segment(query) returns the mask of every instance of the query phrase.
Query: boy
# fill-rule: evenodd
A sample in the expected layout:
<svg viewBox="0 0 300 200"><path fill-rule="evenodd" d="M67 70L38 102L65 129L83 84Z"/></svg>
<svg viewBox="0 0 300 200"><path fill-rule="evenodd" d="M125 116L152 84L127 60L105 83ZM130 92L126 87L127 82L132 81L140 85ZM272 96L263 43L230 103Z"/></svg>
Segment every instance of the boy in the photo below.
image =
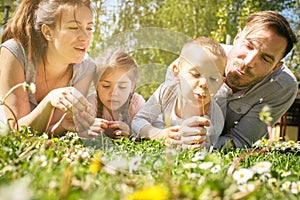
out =
<svg viewBox="0 0 300 200"><path fill-rule="evenodd" d="M172 65L172 72L177 82L166 82L161 85L150 98L134 118L132 124L133 133L137 136L158 140L163 139L166 144L174 144L189 148L200 148L209 145L214 145L222 131L224 122L224 117L221 110L213 99L213 97L222 84L224 72L226 64L226 54L223 48L216 42L208 38L200 37L185 44L181 52L178 64ZM206 122L200 126L198 121Z"/></svg>

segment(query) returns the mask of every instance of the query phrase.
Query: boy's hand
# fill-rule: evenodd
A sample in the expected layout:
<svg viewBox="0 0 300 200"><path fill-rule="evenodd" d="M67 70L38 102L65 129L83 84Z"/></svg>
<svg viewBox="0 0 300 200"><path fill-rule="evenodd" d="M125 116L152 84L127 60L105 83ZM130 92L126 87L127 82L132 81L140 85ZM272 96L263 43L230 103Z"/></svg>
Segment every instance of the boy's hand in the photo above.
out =
<svg viewBox="0 0 300 200"><path fill-rule="evenodd" d="M164 140L164 144L168 145L177 146L181 146L182 143L180 139L181 139L181 137L179 133L179 126L171 126L173 127L166 128L162 130L164 137L165 135Z"/></svg>
<svg viewBox="0 0 300 200"><path fill-rule="evenodd" d="M206 139L206 128L203 126L209 126L210 122L207 118L198 116L194 116L192 117L187 119L183 121L181 126L179 132L181 136L182 148L187 148L196 149L201 148L203 143Z"/></svg>

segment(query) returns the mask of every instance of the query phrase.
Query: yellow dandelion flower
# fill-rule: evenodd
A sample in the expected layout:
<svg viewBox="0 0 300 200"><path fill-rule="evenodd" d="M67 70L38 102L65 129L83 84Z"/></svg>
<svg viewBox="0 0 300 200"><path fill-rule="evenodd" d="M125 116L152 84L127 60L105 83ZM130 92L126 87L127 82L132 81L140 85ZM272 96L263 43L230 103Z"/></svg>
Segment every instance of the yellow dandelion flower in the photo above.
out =
<svg viewBox="0 0 300 200"><path fill-rule="evenodd" d="M169 192L166 187L155 185L157 186L152 186L145 188L141 190L139 190L129 195L124 199L128 200L164 200L169 198L170 197Z"/></svg>
<svg viewBox="0 0 300 200"><path fill-rule="evenodd" d="M101 151L98 151L91 159L90 169L89 167L90 172L94 174L98 172L101 168L102 166L101 159L102 155Z"/></svg>

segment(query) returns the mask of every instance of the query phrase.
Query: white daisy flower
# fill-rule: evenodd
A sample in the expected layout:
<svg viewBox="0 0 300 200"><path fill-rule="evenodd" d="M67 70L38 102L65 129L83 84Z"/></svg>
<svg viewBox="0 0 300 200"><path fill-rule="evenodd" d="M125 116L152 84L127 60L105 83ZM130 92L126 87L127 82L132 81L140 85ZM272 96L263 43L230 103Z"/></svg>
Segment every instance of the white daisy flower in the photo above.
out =
<svg viewBox="0 0 300 200"><path fill-rule="evenodd" d="M238 185L238 188L241 192L246 193L254 191L255 187L255 185L251 183L244 183L246 184Z"/></svg>
<svg viewBox="0 0 300 200"><path fill-rule="evenodd" d="M38 162L42 165L40 166L45 167L47 164L47 159L45 155L42 155L38 158Z"/></svg>
<svg viewBox="0 0 300 200"><path fill-rule="evenodd" d="M215 164L212 162L204 162L199 164L199 168L203 170L209 169Z"/></svg>
<svg viewBox="0 0 300 200"><path fill-rule="evenodd" d="M268 172L270 172L270 169L272 165L273 164L267 161L263 161L263 162L256 163L252 168L252 169L255 173L262 174Z"/></svg>
<svg viewBox="0 0 300 200"><path fill-rule="evenodd" d="M190 160L193 162L199 161L200 160L204 160L206 155L206 153L202 151L198 152L195 154L195 156Z"/></svg>
<svg viewBox="0 0 300 200"><path fill-rule="evenodd" d="M184 169L189 169L198 167L197 166L197 164L195 163L184 163L183 166Z"/></svg>
<svg viewBox="0 0 300 200"><path fill-rule="evenodd" d="M296 181L298 182L292 182L291 188L291 192L294 194L298 194L300 191L300 181Z"/></svg>
<svg viewBox="0 0 300 200"><path fill-rule="evenodd" d="M263 173L262 175L261 173L260 179L261 181L266 182L270 179L272 178L270 177L272 177L270 173Z"/></svg>
<svg viewBox="0 0 300 200"><path fill-rule="evenodd" d="M242 184L247 183L247 181L253 177L253 171L250 170L245 168L242 168L238 170L233 173L233 177L235 181L236 180L238 184Z"/></svg>
<svg viewBox="0 0 300 200"><path fill-rule="evenodd" d="M290 191L291 182L289 181L284 182L281 186L281 190Z"/></svg>
<svg viewBox="0 0 300 200"><path fill-rule="evenodd" d="M292 174L291 173L290 171L284 171L281 175L281 177L286 177Z"/></svg>
<svg viewBox="0 0 300 200"><path fill-rule="evenodd" d="M210 171L212 172L210 173L217 173L221 170L221 166L218 164L214 166L213 166Z"/></svg>

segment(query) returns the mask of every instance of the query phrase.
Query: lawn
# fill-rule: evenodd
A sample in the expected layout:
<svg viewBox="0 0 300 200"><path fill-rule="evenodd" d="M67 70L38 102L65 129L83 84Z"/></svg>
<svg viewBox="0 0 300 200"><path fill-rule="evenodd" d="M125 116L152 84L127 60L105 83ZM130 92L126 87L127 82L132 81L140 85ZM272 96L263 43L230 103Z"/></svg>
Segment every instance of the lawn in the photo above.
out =
<svg viewBox="0 0 300 200"><path fill-rule="evenodd" d="M220 152L212 150L182 150L164 146L161 142L148 140L136 141L127 139L113 140L101 136L93 140L80 139L73 133L69 133L65 136L60 138L50 138L46 135L38 136L30 132L28 128L24 127L19 133L15 131L6 136L0 136L0 199L10 200L49 199L122 199L126 200L133 199L202 199L206 200L213 199L266 199L300 199L300 143L291 141L287 142L269 142L264 139L251 149L246 150L236 149L225 149Z"/></svg>

